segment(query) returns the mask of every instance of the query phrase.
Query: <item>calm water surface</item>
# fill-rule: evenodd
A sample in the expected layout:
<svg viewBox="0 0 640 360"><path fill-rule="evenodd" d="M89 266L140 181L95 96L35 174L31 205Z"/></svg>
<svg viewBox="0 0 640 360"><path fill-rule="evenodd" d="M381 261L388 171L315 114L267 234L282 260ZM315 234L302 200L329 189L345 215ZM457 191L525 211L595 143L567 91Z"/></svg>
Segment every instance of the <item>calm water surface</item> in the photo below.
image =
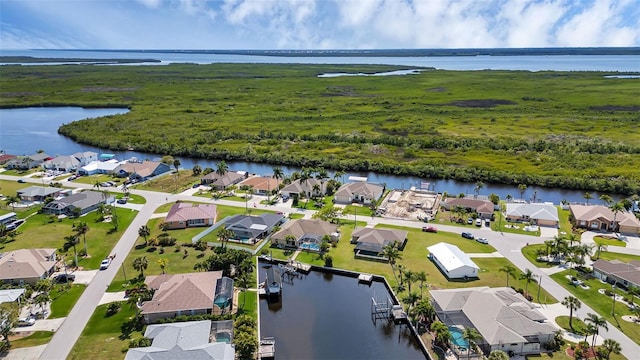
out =
<svg viewBox="0 0 640 360"><path fill-rule="evenodd" d="M382 282L374 282L371 286L359 285L357 279L348 277L311 271L309 275L284 283L281 304L271 307L265 299L260 299L260 331L262 337L273 336L276 341L276 358L287 359L425 359L416 340L405 326L395 326L384 320L377 320L375 324L371 318L370 305L372 297L383 299L389 294ZM265 264L260 263L259 270L260 281L264 281L266 271Z"/></svg>

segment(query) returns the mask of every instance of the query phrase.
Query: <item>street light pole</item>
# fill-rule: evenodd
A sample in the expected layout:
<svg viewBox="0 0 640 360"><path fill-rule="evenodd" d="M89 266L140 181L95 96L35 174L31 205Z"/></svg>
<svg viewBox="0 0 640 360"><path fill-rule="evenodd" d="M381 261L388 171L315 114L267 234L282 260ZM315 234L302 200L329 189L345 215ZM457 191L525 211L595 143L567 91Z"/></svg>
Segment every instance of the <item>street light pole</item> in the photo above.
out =
<svg viewBox="0 0 640 360"><path fill-rule="evenodd" d="M615 316L615 307L616 295L615 291L616 285L615 282L612 286L613 293L612 296L613 301L612 302L612 316L616 317Z"/></svg>

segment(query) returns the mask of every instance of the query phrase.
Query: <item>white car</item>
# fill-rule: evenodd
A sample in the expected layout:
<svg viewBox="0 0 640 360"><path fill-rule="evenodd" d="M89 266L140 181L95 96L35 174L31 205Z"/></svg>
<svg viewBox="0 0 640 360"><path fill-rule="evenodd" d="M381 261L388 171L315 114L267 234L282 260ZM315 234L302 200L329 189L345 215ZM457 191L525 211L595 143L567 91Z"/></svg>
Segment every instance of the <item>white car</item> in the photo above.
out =
<svg viewBox="0 0 640 360"><path fill-rule="evenodd" d="M100 270L104 270L108 268L111 262L111 259L109 258L107 258L103 260L100 265Z"/></svg>
<svg viewBox="0 0 640 360"><path fill-rule="evenodd" d="M488 239L487 239L483 237L480 237L476 238L476 241L483 244L488 244Z"/></svg>
<svg viewBox="0 0 640 360"><path fill-rule="evenodd" d="M17 323L17 326L21 327L30 326L34 325L36 321L33 317L27 317L25 318L20 318Z"/></svg>

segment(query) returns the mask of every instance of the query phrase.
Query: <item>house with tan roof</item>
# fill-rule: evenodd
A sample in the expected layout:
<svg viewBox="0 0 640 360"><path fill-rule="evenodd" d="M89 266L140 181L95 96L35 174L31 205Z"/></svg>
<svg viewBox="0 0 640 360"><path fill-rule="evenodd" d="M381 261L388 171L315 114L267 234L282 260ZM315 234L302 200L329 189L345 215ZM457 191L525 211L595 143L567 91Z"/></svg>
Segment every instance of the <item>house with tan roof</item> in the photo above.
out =
<svg viewBox="0 0 640 360"><path fill-rule="evenodd" d="M388 245L396 245L399 250L403 250L406 244L408 232L404 230L365 228L358 228L353 231L352 236L351 243L356 245L354 249L354 257L359 258L383 261L388 261L388 258L383 256L384 247Z"/></svg>
<svg viewBox="0 0 640 360"><path fill-rule="evenodd" d="M246 179L247 175L243 173L233 172L229 171L221 175L214 171L208 174L204 175L201 179L201 184L209 186L215 190L223 190L230 186L235 185L242 181L242 180Z"/></svg>
<svg viewBox="0 0 640 360"><path fill-rule="evenodd" d="M140 163L136 162L129 162L121 164L114 169L113 173L121 177L127 177L131 180L144 181L148 179L171 171L171 167L167 164L161 162L149 161L144 161Z"/></svg>
<svg viewBox="0 0 640 360"><path fill-rule="evenodd" d="M195 227L210 226L214 224L216 219L217 214L216 205L210 204L197 204L182 202L178 202L171 207L165 218L164 223L167 229L184 229L190 227Z"/></svg>
<svg viewBox="0 0 640 360"><path fill-rule="evenodd" d="M640 233L640 222L632 212L626 211L615 213L605 206L601 205L570 205L569 209L571 214L570 218L573 224L577 227L585 228L590 230L615 231L626 234L631 234L636 235Z"/></svg>
<svg viewBox="0 0 640 360"><path fill-rule="evenodd" d="M326 187L327 183L326 181L322 182L321 180L314 178L310 178L303 182L299 179L294 181L286 186L279 191L283 197L292 197L294 196L310 198L314 196L318 196L326 193ZM318 190L314 190L315 187Z"/></svg>
<svg viewBox="0 0 640 360"><path fill-rule="evenodd" d="M60 193L65 189L54 187L31 186L26 188L18 190L17 195L21 201L26 202L41 202L45 201L48 197L54 198L60 195Z"/></svg>
<svg viewBox="0 0 640 360"><path fill-rule="evenodd" d="M213 326L211 320L203 320L199 321L179 322L174 323L150 325L146 327L144 337L152 339L152 344L148 347L133 348L129 349L124 360L157 360L180 359L205 360L235 360L235 349L231 344L224 342L210 342L216 338L212 331Z"/></svg>
<svg viewBox="0 0 640 360"><path fill-rule="evenodd" d="M288 222L277 232L271 236L272 243L281 248L297 248L312 245L310 248L314 249L322 243L322 238L326 235L330 236L331 241L335 242L339 240L338 226L322 220L316 219L299 219Z"/></svg>
<svg viewBox="0 0 640 360"><path fill-rule="evenodd" d="M146 276L145 283L149 289L155 290L154 294L152 299L143 303L140 308L146 323L154 323L163 318L171 318L182 315L212 314L213 310L217 281L223 278L222 271L208 271L202 272L179 274L164 274L156 276Z"/></svg>
<svg viewBox="0 0 640 360"><path fill-rule="evenodd" d="M558 210L553 204L545 203L507 203L505 215L507 221L519 221L530 222L539 226L558 227L559 223Z"/></svg>
<svg viewBox="0 0 640 360"><path fill-rule="evenodd" d="M431 290L432 302L438 318L453 331L461 332L466 328L475 328L482 337L477 343L486 356L493 350L501 350L508 353L512 352L517 355L538 354L543 350L544 344L552 340L557 329L547 321L546 317L536 309L534 305L513 289L506 287L494 288L482 287L441 290Z"/></svg>
<svg viewBox="0 0 640 360"><path fill-rule="evenodd" d="M250 187L254 194L263 195L269 195L278 190L280 185L284 182L280 179L264 176L253 176L248 178L241 181L238 185L241 188L246 187Z"/></svg>
<svg viewBox="0 0 640 360"><path fill-rule="evenodd" d="M593 276L608 283L622 285L627 288L633 287L639 289L640 289L640 261L636 260L631 260L628 264L618 260L606 261L608 260L597 259L592 265Z"/></svg>
<svg viewBox="0 0 640 360"><path fill-rule="evenodd" d="M351 204L352 202L356 202L368 205L376 202L383 195L385 188L383 185L365 182L355 182L341 185L334 195L334 200L336 203L347 204Z"/></svg>
<svg viewBox="0 0 640 360"><path fill-rule="evenodd" d="M480 218L485 219L491 218L494 212L494 205L491 201L479 199L468 198L447 198L442 205L447 211L450 211L456 207L459 206L467 210L467 212L473 212L477 213Z"/></svg>
<svg viewBox="0 0 640 360"><path fill-rule="evenodd" d="M20 249L0 254L0 280L6 283L13 284L34 284L39 280L47 278L54 272L56 261L56 249Z"/></svg>

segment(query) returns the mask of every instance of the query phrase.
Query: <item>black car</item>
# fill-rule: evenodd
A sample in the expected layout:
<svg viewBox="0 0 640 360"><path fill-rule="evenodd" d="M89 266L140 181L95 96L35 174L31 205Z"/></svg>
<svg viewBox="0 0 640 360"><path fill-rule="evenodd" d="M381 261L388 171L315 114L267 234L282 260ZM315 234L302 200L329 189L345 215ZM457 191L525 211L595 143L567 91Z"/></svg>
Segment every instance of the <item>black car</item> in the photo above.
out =
<svg viewBox="0 0 640 360"><path fill-rule="evenodd" d="M471 239L472 240L474 239L474 235L468 232L463 232L462 231L461 236L467 239Z"/></svg>
<svg viewBox="0 0 640 360"><path fill-rule="evenodd" d="M58 274L54 279L56 283L64 283L71 282L75 281L75 277L76 278L74 274Z"/></svg>

